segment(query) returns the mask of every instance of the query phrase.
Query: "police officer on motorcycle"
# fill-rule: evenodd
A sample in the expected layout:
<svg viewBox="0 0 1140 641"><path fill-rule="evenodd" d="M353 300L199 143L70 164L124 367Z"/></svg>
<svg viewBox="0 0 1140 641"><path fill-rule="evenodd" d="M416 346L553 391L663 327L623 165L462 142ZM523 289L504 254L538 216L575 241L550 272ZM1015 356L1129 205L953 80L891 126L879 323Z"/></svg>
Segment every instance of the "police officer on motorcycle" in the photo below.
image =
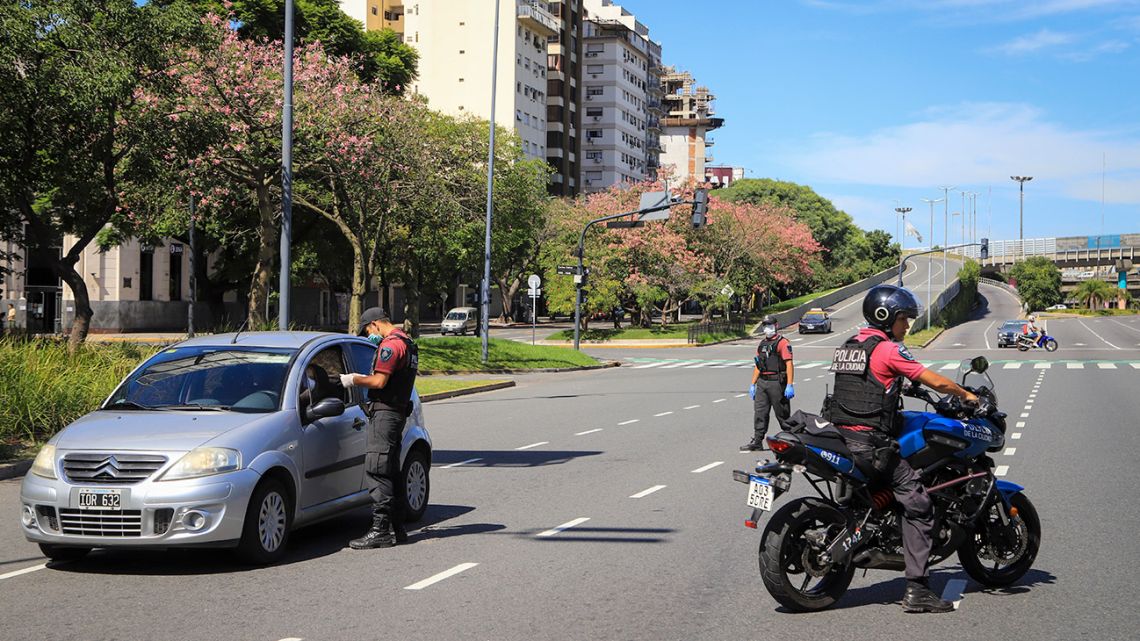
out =
<svg viewBox="0 0 1140 641"><path fill-rule="evenodd" d="M910 320L918 316L919 303L909 290L889 285L872 287L863 300L863 314L869 325L836 349L833 367L835 374L834 392L825 402L824 415L839 428L860 469L889 481L895 498L904 510L902 532L907 585L902 604L906 612L950 612L954 604L938 597L928 586L928 564L931 551L935 521L932 502L914 469L898 455L897 439L901 426L901 390L905 379L976 404L977 396L917 362L902 342L909 329Z"/></svg>
<svg viewBox="0 0 1140 641"><path fill-rule="evenodd" d="M344 374L339 377L344 388L354 385L367 388L369 424L366 442L365 471L373 504L373 519L371 529L363 536L350 542L350 548L357 549L385 548L406 542L407 534L404 525L403 504L405 493L400 464L401 443L406 420L413 410L411 397L418 368L418 348L411 338L393 324L385 311L378 306L363 311L358 327L358 335L365 336L378 346L371 374Z"/></svg>
<svg viewBox="0 0 1140 641"><path fill-rule="evenodd" d="M790 402L794 395L794 369L791 343L778 333L778 321L773 315L766 315L760 323L764 337L760 343L754 360L755 364L749 391L754 404L754 439L740 447L741 451L763 450L765 437L769 427L770 415L773 411L782 430L790 416Z"/></svg>

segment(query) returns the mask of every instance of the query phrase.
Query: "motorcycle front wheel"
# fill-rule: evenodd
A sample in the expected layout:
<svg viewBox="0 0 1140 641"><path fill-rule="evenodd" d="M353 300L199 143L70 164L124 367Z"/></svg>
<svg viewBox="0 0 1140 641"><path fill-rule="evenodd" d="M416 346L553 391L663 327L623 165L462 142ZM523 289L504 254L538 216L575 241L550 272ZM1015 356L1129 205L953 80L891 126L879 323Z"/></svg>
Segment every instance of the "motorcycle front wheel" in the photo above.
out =
<svg viewBox="0 0 1140 641"><path fill-rule="evenodd" d="M829 608L846 592L856 569L849 563L843 566L821 563L818 558L818 551L806 538L806 533L824 530L830 535L845 527L845 518L836 509L817 499L800 499L786 505L774 514L764 531L759 549L759 569L765 587L775 600L793 612L811 612Z"/></svg>
<svg viewBox="0 0 1140 641"><path fill-rule="evenodd" d="M958 556L963 568L973 579L986 586L993 587L1008 586L1022 577L1032 566L1038 552L1041 540L1041 524L1034 506L1025 495L1019 493L1010 498L1010 506L1017 509L1017 516L1012 518L1008 526L1001 524L999 510L1004 508L999 501L995 501L986 515L980 517L973 533L968 536L958 551Z"/></svg>
<svg viewBox="0 0 1140 641"><path fill-rule="evenodd" d="M1044 349L1048 352L1053 352L1057 350L1058 344L1056 340L1052 339L1048 339L1043 345Z"/></svg>

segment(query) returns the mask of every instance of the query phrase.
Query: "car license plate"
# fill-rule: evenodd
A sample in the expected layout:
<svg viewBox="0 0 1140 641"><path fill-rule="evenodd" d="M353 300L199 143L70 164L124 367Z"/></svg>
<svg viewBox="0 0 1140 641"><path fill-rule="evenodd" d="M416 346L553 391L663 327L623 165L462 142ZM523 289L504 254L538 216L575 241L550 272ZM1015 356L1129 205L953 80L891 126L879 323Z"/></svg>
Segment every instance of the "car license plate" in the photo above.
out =
<svg viewBox="0 0 1140 641"><path fill-rule="evenodd" d="M80 488L77 494L77 508L83 510L113 510L117 511L122 509L122 489L96 489Z"/></svg>
<svg viewBox="0 0 1140 641"><path fill-rule="evenodd" d="M770 512L775 495L774 490L769 479L755 476L751 476L749 492L747 503L748 506Z"/></svg>

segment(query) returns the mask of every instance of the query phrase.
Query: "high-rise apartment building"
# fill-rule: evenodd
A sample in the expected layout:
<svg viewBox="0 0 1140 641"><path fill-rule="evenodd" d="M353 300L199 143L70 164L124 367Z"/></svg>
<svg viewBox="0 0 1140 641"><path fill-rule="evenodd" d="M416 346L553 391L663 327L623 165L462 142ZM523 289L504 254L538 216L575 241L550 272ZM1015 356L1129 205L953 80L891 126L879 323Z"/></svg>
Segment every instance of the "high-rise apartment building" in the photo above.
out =
<svg viewBox="0 0 1140 641"><path fill-rule="evenodd" d="M581 166L582 187L585 192L599 191L617 183L641 181L655 176L658 161L661 97L658 78L661 60L661 46L649 38L649 29L632 14L610 0L584 0L587 13L584 25L584 57L581 69L584 94L582 101L583 159Z"/></svg>
<svg viewBox="0 0 1140 641"><path fill-rule="evenodd" d="M548 38L547 85L547 160L554 172L551 178L550 193L556 196L576 196L580 190L579 168L581 161L581 70L583 51L583 9L580 0L558 0L547 2L548 10L559 23L558 33Z"/></svg>
<svg viewBox="0 0 1140 641"><path fill-rule="evenodd" d="M706 165L713 161L709 148L714 144L706 135L723 125L723 119L714 117L713 101L715 97L706 86L696 86L692 76L689 72L678 72L672 66L664 70L661 77L666 113L663 123L661 165L672 168L672 178L683 181L691 177L701 182L706 176Z"/></svg>

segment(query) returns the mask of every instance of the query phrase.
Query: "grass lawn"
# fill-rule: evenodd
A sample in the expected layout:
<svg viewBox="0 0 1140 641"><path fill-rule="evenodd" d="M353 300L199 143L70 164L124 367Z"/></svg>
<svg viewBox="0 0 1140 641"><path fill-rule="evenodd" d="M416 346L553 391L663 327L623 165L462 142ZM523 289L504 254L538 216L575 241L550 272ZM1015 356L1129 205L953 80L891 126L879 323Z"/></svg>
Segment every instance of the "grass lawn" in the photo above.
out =
<svg viewBox="0 0 1140 641"><path fill-rule="evenodd" d="M694 322L672 323L665 327L656 324L649 328L633 327L624 327L620 329L615 329L611 327L593 328L581 333L580 341L595 341L661 339L687 340L689 328L698 323ZM748 336L747 329L741 333L720 333L703 335L698 339L700 344ZM550 340L573 340L573 329L567 329L550 336Z"/></svg>
<svg viewBox="0 0 1140 641"><path fill-rule="evenodd" d="M924 343L932 338L944 329L935 325L935 327L925 329L913 334L907 334L904 338L904 344L910 347L921 347Z"/></svg>
<svg viewBox="0 0 1140 641"><path fill-rule="evenodd" d="M1140 314L1140 310L1132 309L1123 310L1117 309L1091 310L1087 309L1069 309L1067 310L1060 310L1040 312L1035 312L1046 317L1052 314L1056 314L1062 316L1066 314L1072 314L1084 316L1127 316Z"/></svg>
<svg viewBox="0 0 1140 641"><path fill-rule="evenodd" d="M422 338L418 340L420 359L420 369L438 371L450 370L479 371L505 369L527 369L564 368L597 365L598 361L592 357L569 348L550 346L536 346L503 339L490 339L487 364L481 362L481 339L477 337L448 337L444 338Z"/></svg>
<svg viewBox="0 0 1140 641"><path fill-rule="evenodd" d="M416 387L417 391L421 396L470 388L502 382L507 379L502 379L494 380L490 379L474 380L469 380L441 377L427 376L425 377L417 377L416 382Z"/></svg>
<svg viewBox="0 0 1140 641"><path fill-rule="evenodd" d="M832 289L811 293L770 305L764 309L764 314L775 313L789 310L815 299L836 291L841 288L834 288Z"/></svg>

